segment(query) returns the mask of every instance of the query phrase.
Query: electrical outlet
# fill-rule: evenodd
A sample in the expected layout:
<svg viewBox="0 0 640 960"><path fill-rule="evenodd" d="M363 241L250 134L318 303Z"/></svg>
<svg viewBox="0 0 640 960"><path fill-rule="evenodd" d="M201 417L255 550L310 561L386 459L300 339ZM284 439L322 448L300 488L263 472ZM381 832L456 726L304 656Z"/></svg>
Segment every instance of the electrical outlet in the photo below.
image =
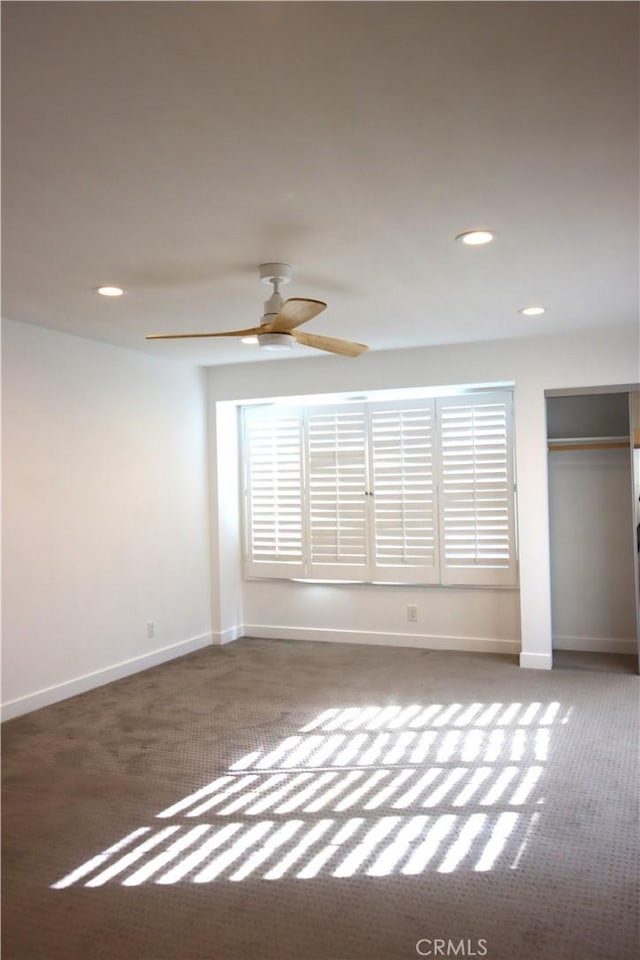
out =
<svg viewBox="0 0 640 960"><path fill-rule="evenodd" d="M155 623L152 621L148 621L146 624L146 634L148 639L154 638L155 634Z"/></svg>
<svg viewBox="0 0 640 960"><path fill-rule="evenodd" d="M410 622L417 622L418 616L417 606L410 603L407 607L407 620Z"/></svg>

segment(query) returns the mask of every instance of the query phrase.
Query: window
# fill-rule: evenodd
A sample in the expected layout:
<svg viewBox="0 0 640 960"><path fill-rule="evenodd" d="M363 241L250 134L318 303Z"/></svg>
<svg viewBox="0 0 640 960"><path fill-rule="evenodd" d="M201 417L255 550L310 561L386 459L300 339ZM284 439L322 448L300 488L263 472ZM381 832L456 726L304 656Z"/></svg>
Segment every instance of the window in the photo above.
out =
<svg viewBox="0 0 640 960"><path fill-rule="evenodd" d="M290 407L277 405L249 406L243 409L243 461L245 496L245 572L248 577L295 578L462 585L514 585L516 581L512 431L512 393L503 391L414 400L345 403L333 406Z"/></svg>

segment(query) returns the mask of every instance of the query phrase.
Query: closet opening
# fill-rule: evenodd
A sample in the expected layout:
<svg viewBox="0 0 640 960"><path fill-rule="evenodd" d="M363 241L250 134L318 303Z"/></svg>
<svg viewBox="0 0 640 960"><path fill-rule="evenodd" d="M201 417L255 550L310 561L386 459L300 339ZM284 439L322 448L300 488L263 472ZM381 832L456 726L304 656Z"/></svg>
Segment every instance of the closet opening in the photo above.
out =
<svg viewBox="0 0 640 960"><path fill-rule="evenodd" d="M595 388L589 391L547 391L546 398L553 651L553 667L631 673L640 672L638 655L640 640L640 587L638 567L640 508L640 408L636 425L635 397L640 398L640 392L629 387ZM638 442L634 450L634 435Z"/></svg>

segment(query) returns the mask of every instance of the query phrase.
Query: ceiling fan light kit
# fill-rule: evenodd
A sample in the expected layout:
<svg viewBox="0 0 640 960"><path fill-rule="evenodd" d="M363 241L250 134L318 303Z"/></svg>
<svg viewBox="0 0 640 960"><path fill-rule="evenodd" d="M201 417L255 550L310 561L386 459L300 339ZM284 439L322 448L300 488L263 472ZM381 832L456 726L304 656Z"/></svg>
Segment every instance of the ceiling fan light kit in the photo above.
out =
<svg viewBox="0 0 640 960"><path fill-rule="evenodd" d="M295 342L294 338L290 334L282 333L264 333L258 335L259 346L264 349L274 351L290 350Z"/></svg>
<svg viewBox="0 0 640 960"><path fill-rule="evenodd" d="M259 275L262 282L273 285L273 292L264 304L264 311L258 327L232 331L189 334L159 334L147 335L147 340L228 337L240 337L245 344L252 343L254 337L261 349L273 351L288 351L295 343L343 356L355 357L369 349L367 345L331 337L300 332L296 328L312 319L326 309L327 304L323 301L307 298L290 298L284 302L280 293L280 286L289 282L292 274L291 265L279 262L270 262L259 265Z"/></svg>

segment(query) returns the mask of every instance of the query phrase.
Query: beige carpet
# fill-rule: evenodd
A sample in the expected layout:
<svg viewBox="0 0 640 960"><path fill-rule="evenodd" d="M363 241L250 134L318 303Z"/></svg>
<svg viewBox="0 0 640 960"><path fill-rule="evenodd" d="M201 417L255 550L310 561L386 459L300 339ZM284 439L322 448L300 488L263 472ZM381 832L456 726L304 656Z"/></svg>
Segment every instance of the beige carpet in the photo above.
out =
<svg viewBox="0 0 640 960"><path fill-rule="evenodd" d="M4 724L3 960L398 960L423 956L485 956L492 960L628 960L638 957L638 679L617 662L572 655L554 672L523 671L508 657L245 639L224 648L212 648Z"/></svg>

